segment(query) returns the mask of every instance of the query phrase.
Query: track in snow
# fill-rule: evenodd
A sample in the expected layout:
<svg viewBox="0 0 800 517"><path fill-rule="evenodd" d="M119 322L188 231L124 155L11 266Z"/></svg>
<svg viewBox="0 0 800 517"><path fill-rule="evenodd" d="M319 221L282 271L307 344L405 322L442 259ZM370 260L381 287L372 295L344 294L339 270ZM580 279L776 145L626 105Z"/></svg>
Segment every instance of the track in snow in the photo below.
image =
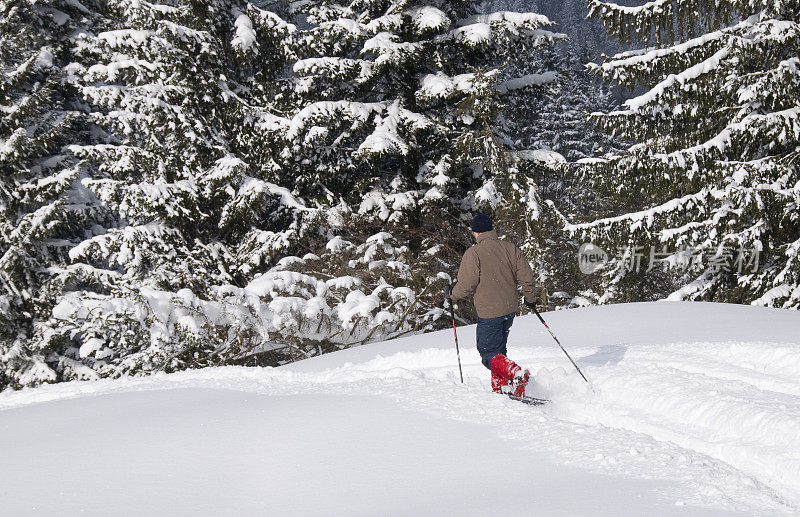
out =
<svg viewBox="0 0 800 517"><path fill-rule="evenodd" d="M554 454L566 463L614 475L687 481L694 490L681 503L703 506L718 506L740 512L800 514L800 380L790 372L800 370L800 347L765 343L712 343L705 342L650 345L607 345L595 348L575 347L571 353L592 383L587 387L558 348L535 347L518 349L514 359L534 370L533 395L551 398L555 403L545 408L528 408L488 393L488 374L474 362L465 365L466 386L459 385L457 375L444 350L431 350L400 354L326 372L326 382L367 383L371 391L391 396L416 409L495 426L505 438L525 442L528 447Z"/></svg>
<svg viewBox="0 0 800 517"><path fill-rule="evenodd" d="M565 401L554 413L571 422L627 430L678 446L695 456L705 456L741 472L740 482L757 487L774 502L791 512L800 512L800 380L787 374L790 370L800 371L800 349L755 343L711 344L707 342L666 346L634 347L624 360L614 366L593 369L596 391L587 398L587 403Z"/></svg>
<svg viewBox="0 0 800 517"><path fill-rule="evenodd" d="M459 383L451 330L360 347L275 369L219 368L138 379L65 384L0 396L0 410L34 403L96 394L181 388L234 390L277 397L316 395L368 395L392 400L402 408L474 424L554 462L629 481L622 483L636 499L639 480L651 480L667 501L687 507L675 514L719 515L728 511L743 515L800 515L800 316L797 312L703 303L652 303L581 309L544 315L592 384L586 385L534 318L518 318L511 333L509 356L533 372L532 395L554 400L545 407L530 407L489 392L489 377L474 349L474 328L459 328L465 383ZM619 507L607 509L605 515L619 515ZM596 497L599 489L588 486L589 497Z"/></svg>

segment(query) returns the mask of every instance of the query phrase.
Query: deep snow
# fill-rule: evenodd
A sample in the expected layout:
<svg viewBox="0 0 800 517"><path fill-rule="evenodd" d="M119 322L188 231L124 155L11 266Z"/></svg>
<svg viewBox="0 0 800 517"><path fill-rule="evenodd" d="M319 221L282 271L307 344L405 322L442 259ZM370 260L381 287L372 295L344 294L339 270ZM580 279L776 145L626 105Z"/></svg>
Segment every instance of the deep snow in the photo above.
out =
<svg viewBox="0 0 800 517"><path fill-rule="evenodd" d="M373 344L277 368L220 368L149 377L64 384L0 395L0 508L9 515L437 515L446 511L458 515L800 515L800 314L794 311L680 301L576 309L543 315L591 382L587 386L534 317L518 317L511 332L509 355L535 373L534 392L555 401L542 409L529 407L489 393L488 373L479 363L472 326L458 328L466 384L460 385L451 330Z"/></svg>

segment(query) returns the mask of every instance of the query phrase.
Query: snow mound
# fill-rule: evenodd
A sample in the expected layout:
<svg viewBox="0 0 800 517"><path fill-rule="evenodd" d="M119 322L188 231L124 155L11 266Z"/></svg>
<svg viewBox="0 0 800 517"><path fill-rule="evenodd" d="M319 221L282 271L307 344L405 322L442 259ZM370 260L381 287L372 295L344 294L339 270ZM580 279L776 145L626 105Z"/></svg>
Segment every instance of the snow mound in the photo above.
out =
<svg viewBox="0 0 800 517"><path fill-rule="evenodd" d="M533 408L490 393L488 374L474 348L474 327L458 328L465 383L460 383L451 330L367 345L278 368L219 368L148 377L68 383L1 394L0 495L12 515L52 514L289 515L438 515L446 511L467 515L797 515L800 511L800 314L792 311L720 304L661 302L575 309L543 315L589 380L586 384L535 318L517 317L509 340L509 356L534 373L529 394L552 399L549 405Z"/></svg>

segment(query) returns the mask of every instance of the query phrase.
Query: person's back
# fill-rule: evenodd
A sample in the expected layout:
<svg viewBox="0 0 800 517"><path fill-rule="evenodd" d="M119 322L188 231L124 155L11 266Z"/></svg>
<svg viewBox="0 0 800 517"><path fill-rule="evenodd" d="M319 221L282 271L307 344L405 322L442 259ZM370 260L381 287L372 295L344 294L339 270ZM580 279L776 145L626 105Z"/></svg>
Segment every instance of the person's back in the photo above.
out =
<svg viewBox="0 0 800 517"><path fill-rule="evenodd" d="M520 249L512 243L500 240L495 230L491 230L477 234L477 243L468 249L463 258L452 296L455 299L462 298L474 293L474 304L479 318L493 318L516 312L519 305L518 285L522 286L526 300L533 303L536 295L532 270Z"/></svg>
<svg viewBox="0 0 800 517"><path fill-rule="evenodd" d="M470 225L477 242L467 250L462 259L455 286L446 291L446 299L458 299L473 295L478 321L476 328L476 343L484 366L491 370L492 387L495 392L502 393L505 386L511 385L511 393L520 396L524 395L529 376L529 370L523 370L515 363L506 357L507 339L519 304L518 285L522 287L526 304L534 305L536 297L532 270L520 249L512 243L500 240L488 216L477 214Z"/></svg>

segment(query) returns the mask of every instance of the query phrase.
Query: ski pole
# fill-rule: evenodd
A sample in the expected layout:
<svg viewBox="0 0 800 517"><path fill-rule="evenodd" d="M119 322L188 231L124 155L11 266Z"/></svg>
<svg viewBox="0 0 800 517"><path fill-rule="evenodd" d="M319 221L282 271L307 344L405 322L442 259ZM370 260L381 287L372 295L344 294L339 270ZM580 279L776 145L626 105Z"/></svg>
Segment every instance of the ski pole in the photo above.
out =
<svg viewBox="0 0 800 517"><path fill-rule="evenodd" d="M453 328L458 361L461 383L464 383L462 370L460 358L460 353L456 329L456 325L454 311L454 305L452 299L450 299L451 286L447 285L445 288L445 299L450 301L451 316Z"/></svg>
<svg viewBox="0 0 800 517"><path fill-rule="evenodd" d="M557 338L546 323L536 308L534 303L529 306L537 316L542 323L559 346L584 380L588 383L588 381L577 365L568 353L561 344Z"/></svg>

